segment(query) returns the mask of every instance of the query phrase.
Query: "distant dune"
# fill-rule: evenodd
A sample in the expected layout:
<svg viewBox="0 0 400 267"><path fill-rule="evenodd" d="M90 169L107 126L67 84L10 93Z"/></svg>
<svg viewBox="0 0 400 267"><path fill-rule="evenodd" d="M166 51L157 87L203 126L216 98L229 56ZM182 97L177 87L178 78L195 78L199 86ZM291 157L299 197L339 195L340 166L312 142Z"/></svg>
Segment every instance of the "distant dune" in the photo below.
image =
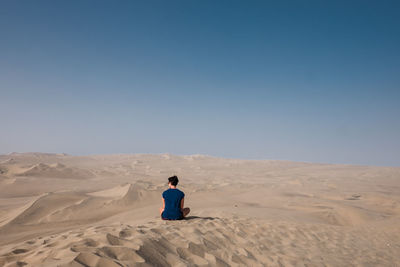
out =
<svg viewBox="0 0 400 267"><path fill-rule="evenodd" d="M400 168L386 167L318 164L283 161L256 161L218 158L200 155L180 156L166 154L71 156L63 154L15 153L0 156L0 266L400 266ZM192 210L188 219L180 221L160 221L158 210L161 204L161 194L166 188L167 177L175 174L181 178L179 186L186 194L185 204Z"/></svg>
<svg viewBox="0 0 400 267"><path fill-rule="evenodd" d="M77 168L69 168L64 165L59 163L51 164L40 163L34 165L27 169L15 175L28 177L31 176L40 177L59 178L80 179L93 177L93 175L90 171L84 170Z"/></svg>

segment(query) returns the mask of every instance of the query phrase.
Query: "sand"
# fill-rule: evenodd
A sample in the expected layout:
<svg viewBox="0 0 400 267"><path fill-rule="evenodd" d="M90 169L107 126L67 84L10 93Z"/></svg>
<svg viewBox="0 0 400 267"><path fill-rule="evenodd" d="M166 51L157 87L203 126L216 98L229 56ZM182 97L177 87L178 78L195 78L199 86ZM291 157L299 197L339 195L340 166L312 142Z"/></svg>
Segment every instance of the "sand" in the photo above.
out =
<svg viewBox="0 0 400 267"><path fill-rule="evenodd" d="M202 155L183 156L167 155L111 155L71 156L64 154L15 153L0 156L0 266L400 266L400 168L322 164L270 160L258 161L216 158ZM181 181L178 187L186 193L185 204L191 208L189 218L181 221L160 221L161 194L167 187L167 177L177 174Z"/></svg>

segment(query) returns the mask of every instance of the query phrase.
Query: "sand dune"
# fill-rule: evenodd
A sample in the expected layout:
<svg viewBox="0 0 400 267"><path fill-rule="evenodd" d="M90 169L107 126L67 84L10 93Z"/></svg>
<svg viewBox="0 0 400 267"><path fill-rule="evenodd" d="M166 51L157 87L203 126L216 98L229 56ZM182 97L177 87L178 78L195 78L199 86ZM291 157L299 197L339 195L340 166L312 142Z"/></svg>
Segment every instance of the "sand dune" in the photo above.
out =
<svg viewBox="0 0 400 267"><path fill-rule="evenodd" d="M155 199L159 200L160 191L153 191L145 190L139 185L125 184L127 185L119 186L105 190L88 193L83 193L66 191L53 193L44 194L32 202L19 209L20 213L12 220L5 224L5 230L7 227L30 226L35 225L42 226L46 223L48 228L63 222L73 222L77 224L100 220L130 209L137 206L145 206L155 202Z"/></svg>
<svg viewBox="0 0 400 267"><path fill-rule="evenodd" d="M126 184L124 185L119 185L115 187L108 189L98 191L89 193L86 194L88 195L97 197L101 197L110 198L108 197L115 198L123 198L128 192L131 186L131 184Z"/></svg>
<svg viewBox="0 0 400 267"><path fill-rule="evenodd" d="M59 163L51 164L40 163L32 166L26 170L23 171L16 174L18 176L24 176L28 177L31 176L40 177L63 178L75 179L90 178L94 176L91 172L77 168L69 168L64 165Z"/></svg>
<svg viewBox="0 0 400 267"><path fill-rule="evenodd" d="M19 216L25 211L31 207L35 202L43 196L48 194L44 194L37 197L34 197L28 198L27 202L24 202L23 205L19 205L17 208L13 207L9 207L11 208L1 217L0 226L0 227L8 224ZM3 202L5 202L5 199L2 199Z"/></svg>
<svg viewBox="0 0 400 267"><path fill-rule="evenodd" d="M400 266L400 168L319 164L279 161L254 161L216 158L199 155L188 156L162 155L101 155L82 157L34 153L22 154L0 155L0 266L367 266ZM192 215L184 221L163 221L159 219L158 208L161 203L161 193L166 187L166 178L174 173L181 177L180 187L186 194L186 204L192 208Z"/></svg>
<svg viewBox="0 0 400 267"><path fill-rule="evenodd" d="M147 224L137 225L120 224L82 228L45 237L37 238L10 247L8 252L3 254L2 260L4 264L11 262L28 263L34 266L116 266L193 266L197 265L226 266L295 266L299 265L316 266L336 266L367 265L394 266L398 261L398 233L383 228L378 230L372 228L364 229L362 235L356 230L324 225L303 225L287 222L271 222L247 218L207 217L191 216L187 220L176 222L164 222L152 219ZM379 253L368 253L368 251L379 251Z"/></svg>

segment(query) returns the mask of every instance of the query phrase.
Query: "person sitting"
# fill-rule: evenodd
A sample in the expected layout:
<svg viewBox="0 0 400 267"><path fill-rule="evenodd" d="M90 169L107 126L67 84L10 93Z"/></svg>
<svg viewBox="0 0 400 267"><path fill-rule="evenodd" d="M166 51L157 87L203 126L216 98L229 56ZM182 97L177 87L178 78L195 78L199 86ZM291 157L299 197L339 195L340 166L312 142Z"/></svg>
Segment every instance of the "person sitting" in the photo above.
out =
<svg viewBox="0 0 400 267"><path fill-rule="evenodd" d="M178 220L182 219L188 215L191 210L187 207L184 208L184 199L185 193L180 190L176 188L179 181L177 176L173 176L168 178L168 183L169 189L168 189L162 193L162 206L160 209L160 215L163 220Z"/></svg>

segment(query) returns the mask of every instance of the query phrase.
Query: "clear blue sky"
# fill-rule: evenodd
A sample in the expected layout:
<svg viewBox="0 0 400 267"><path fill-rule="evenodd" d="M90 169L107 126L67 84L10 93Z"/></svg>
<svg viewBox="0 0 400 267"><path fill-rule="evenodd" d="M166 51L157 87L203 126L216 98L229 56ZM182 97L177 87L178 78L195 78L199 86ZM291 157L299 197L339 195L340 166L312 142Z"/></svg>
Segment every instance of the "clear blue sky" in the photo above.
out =
<svg viewBox="0 0 400 267"><path fill-rule="evenodd" d="M36 151L76 154L113 153L149 153L204 154L216 156L253 159L277 159L319 162L400 166L400 1L218 1L196 0L174 1L6 1L0 1L0 153Z"/></svg>

